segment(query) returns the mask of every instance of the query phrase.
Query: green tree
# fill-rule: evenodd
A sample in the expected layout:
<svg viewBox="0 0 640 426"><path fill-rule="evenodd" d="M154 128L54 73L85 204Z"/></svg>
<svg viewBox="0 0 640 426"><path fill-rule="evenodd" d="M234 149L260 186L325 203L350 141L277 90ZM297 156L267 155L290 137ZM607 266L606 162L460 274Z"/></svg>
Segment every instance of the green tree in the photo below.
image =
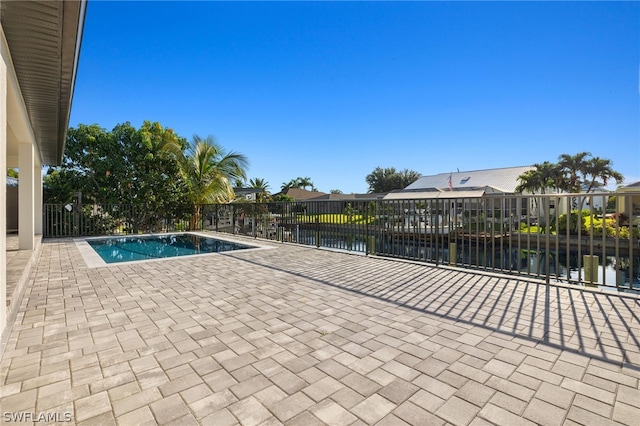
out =
<svg viewBox="0 0 640 426"><path fill-rule="evenodd" d="M204 139L195 134L192 141L184 152L179 144L168 143L164 147L165 151L173 153L177 159L183 179L186 183L188 190L188 198L194 207L194 213L191 224L192 230L200 223L201 204L228 203L234 199L233 182L239 179L246 180L246 169L248 165L248 160L244 155L234 152L227 152L211 135Z"/></svg>
<svg viewBox="0 0 640 426"><path fill-rule="evenodd" d="M308 186L310 191L317 191L313 183L310 178L311 177L300 177L298 178L297 178L299 186L306 190Z"/></svg>
<svg viewBox="0 0 640 426"><path fill-rule="evenodd" d="M331 189L330 192L330 194L344 194L342 193L344 192L339 189Z"/></svg>
<svg viewBox="0 0 640 426"><path fill-rule="evenodd" d="M520 193L527 192L534 194L536 193L545 194L548 189L556 189L565 181L560 165L546 161L541 164L534 164L534 169L528 170L518 177L519 183L515 190ZM540 205L538 202L538 197L533 198L536 207L541 207L538 211L538 216L540 224L540 233L544 232L546 228L546 220L545 213L547 210L547 205L548 199L545 197L540 197Z"/></svg>
<svg viewBox="0 0 640 426"><path fill-rule="evenodd" d="M592 157L588 162L585 168L585 175L588 183L587 192L606 186L610 180L614 180L619 185L623 183L624 179L623 175L613 169L611 160L597 157Z"/></svg>
<svg viewBox="0 0 640 426"><path fill-rule="evenodd" d="M398 171L393 167L383 169L377 166L365 179L369 186L368 191L370 193L374 193L389 192L396 189L403 189L420 178L421 174L415 171L406 169Z"/></svg>
<svg viewBox="0 0 640 426"><path fill-rule="evenodd" d="M545 194L548 189L558 189L562 184L560 183L564 181L562 170L559 165L546 161L543 163L533 165L534 169L528 170L518 177L519 184L514 191L521 193L526 192L533 194L537 193Z"/></svg>
<svg viewBox="0 0 640 426"><path fill-rule="evenodd" d="M76 192L83 193L83 204L128 204L136 211L139 222L133 226L152 223L167 215L194 212L192 226L199 222L200 204L214 202L227 202L233 199L233 189L231 183L238 179L246 180L247 159L243 155L226 151L210 137L204 140L196 136L191 144L160 124L146 121L138 130L129 123L119 124L110 132L96 125L81 125L68 131L64 158L61 167L50 168L44 182L45 189L44 194L45 202L67 203L72 201Z"/></svg>
<svg viewBox="0 0 640 426"><path fill-rule="evenodd" d="M307 189L308 186L312 192L317 190L317 189L309 177L298 177L287 182L284 182L281 186L281 191L285 191L288 189L294 188Z"/></svg>
<svg viewBox="0 0 640 426"><path fill-rule="evenodd" d="M170 142L181 147L185 140L175 134L171 129L163 128L160 124L146 121L138 130L129 123L119 124L110 132L96 125L81 125L68 129L64 158L61 166L49 170L44 182L45 189L44 194L45 202L59 202L64 203L72 201L74 192L82 192L84 204L128 204L137 212L139 221L135 226L145 223L149 224L164 214L178 212L184 205L182 201L186 189L183 182L180 178L178 165L174 158L163 151L162 147Z"/></svg>
<svg viewBox="0 0 640 426"><path fill-rule="evenodd" d="M66 204L73 201L73 194L84 185L82 176L69 170L59 167L54 168L49 168L43 180L43 197L44 203L55 204Z"/></svg>
<svg viewBox="0 0 640 426"><path fill-rule="evenodd" d="M9 177L16 178L16 180L19 176L19 174L17 170L13 168L8 168L7 171L7 176Z"/></svg>
<svg viewBox="0 0 640 426"><path fill-rule="evenodd" d="M540 164L534 164L535 168L524 173L519 178L519 184L515 191L545 194L547 189L553 189L557 191L567 191L573 193L580 193L584 187L588 193L595 189L606 185L613 178L619 185L623 180L622 174L614 170L610 160L597 157L588 158L592 155L587 152L581 152L575 155L564 154L560 155L558 164L547 162ZM572 199L573 209L578 207L578 196ZM545 210L544 203L540 213L542 223L544 219L542 215ZM583 206L587 197L581 197L580 202ZM542 202L546 203L546 198L541 198Z"/></svg>
<svg viewBox="0 0 640 426"><path fill-rule="evenodd" d="M291 188L295 188L297 184L296 180L294 179L288 182L283 182L281 186L281 191L285 191Z"/></svg>
<svg viewBox="0 0 640 426"><path fill-rule="evenodd" d="M249 180L249 187L262 190L257 195L257 202L262 203L268 201L270 196L268 189L269 189L269 184L266 180L259 178L253 178Z"/></svg>
<svg viewBox="0 0 640 426"><path fill-rule="evenodd" d="M64 155L61 166L49 169L44 181L44 202L72 202L74 192L82 192L85 202L101 204L112 203L123 203L124 195L120 193L119 188L114 187L112 182L116 177L111 178L111 170L124 169L123 158L117 148L112 135L107 130L100 127L96 124L92 125L81 124L76 128L68 129ZM116 162L122 163L119 167L115 167Z"/></svg>
<svg viewBox="0 0 640 426"><path fill-rule="evenodd" d="M575 193L580 193L584 182L584 178L586 175L589 161L588 158L592 154L588 152L581 152L575 155L565 154L559 155L559 165L565 177L564 186L562 189Z"/></svg>
<svg viewBox="0 0 640 426"><path fill-rule="evenodd" d="M516 192L528 191L532 193L539 192L544 193L546 189L554 189L559 192L564 191L575 193L580 193L585 187L587 192L606 186L610 180L615 180L617 184L621 184L624 179L621 173L613 170L611 160L597 157L588 158L592 155L587 152L581 152L575 155L563 154L559 156L559 160L557 164L546 161L541 164L534 164L535 169L524 173L519 178L520 182Z"/></svg>

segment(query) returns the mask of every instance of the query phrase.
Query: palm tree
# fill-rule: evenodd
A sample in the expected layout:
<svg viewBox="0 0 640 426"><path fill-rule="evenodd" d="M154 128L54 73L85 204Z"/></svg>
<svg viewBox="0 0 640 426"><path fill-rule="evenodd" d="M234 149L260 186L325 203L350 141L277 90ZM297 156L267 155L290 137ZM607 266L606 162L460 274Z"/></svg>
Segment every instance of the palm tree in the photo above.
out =
<svg viewBox="0 0 640 426"><path fill-rule="evenodd" d="M311 191L315 191L317 190L309 177L298 177L291 180L287 183L283 183L281 186L282 191L292 188L296 188L305 189L309 186Z"/></svg>
<svg viewBox="0 0 640 426"><path fill-rule="evenodd" d="M192 141L183 153L181 146L171 143L163 148L171 152L177 157L182 176L189 189L190 199L194 206L194 212L191 228L195 228L200 221L201 205L211 203L228 203L234 199L233 183L237 180L246 180L246 168L248 164L247 158L240 153L228 152L210 135L205 140L195 134Z"/></svg>
<svg viewBox="0 0 640 426"><path fill-rule="evenodd" d="M313 183L309 177L298 177L297 180L299 187L300 187L306 190L307 187L310 187L312 192L313 191L317 188L315 188Z"/></svg>
<svg viewBox="0 0 640 426"><path fill-rule="evenodd" d="M611 179L615 180L617 184L621 184L625 180L622 174L612 169L612 160L595 157L589 160L586 169L585 175L591 177L587 191L590 192L597 187L606 186ZM598 182L599 179L602 182Z"/></svg>
<svg viewBox="0 0 640 426"><path fill-rule="evenodd" d="M269 196L268 187L269 189L269 183L263 179L259 178L253 178L249 180L249 188L259 189L263 190L257 194L257 201L261 203L267 200Z"/></svg>
<svg viewBox="0 0 640 426"><path fill-rule="evenodd" d="M541 194L545 194L547 189L556 188L554 189L559 190L564 179L561 167L557 164L550 163L547 161L541 164L534 164L534 169L529 170L518 177L519 183L515 190L520 193L527 191L534 195L538 190ZM539 220L541 225L540 230L542 233L546 226L546 221L544 215L546 208L547 197L541 197L541 208L537 209L538 205L537 198L534 197L534 202L538 212Z"/></svg>
<svg viewBox="0 0 640 426"><path fill-rule="evenodd" d="M288 182L283 182L281 186L281 190L284 191L291 188L299 188L297 179L293 179Z"/></svg>
<svg viewBox="0 0 640 426"><path fill-rule="evenodd" d="M538 190L541 194L545 194L547 189L551 189L552 188L558 190L563 186L563 175L561 167L558 165L545 161L543 164L533 164L534 169L528 170L518 177L519 183L515 190L520 193L527 191L533 194Z"/></svg>
<svg viewBox="0 0 640 426"><path fill-rule="evenodd" d="M564 189L574 193L580 193L584 178L580 180L580 176L585 177L587 173L588 162L587 157L591 156L591 153L587 152L581 152L572 156L568 154L563 154L558 157L559 164L566 176L566 187Z"/></svg>

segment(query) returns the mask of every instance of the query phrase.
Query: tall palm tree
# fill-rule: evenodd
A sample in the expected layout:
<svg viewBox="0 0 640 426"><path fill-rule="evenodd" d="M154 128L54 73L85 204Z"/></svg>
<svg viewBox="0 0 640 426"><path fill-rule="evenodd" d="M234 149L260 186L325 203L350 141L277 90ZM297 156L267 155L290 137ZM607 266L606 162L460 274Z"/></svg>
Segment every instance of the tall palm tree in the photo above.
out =
<svg viewBox="0 0 640 426"><path fill-rule="evenodd" d="M528 170L518 177L519 183L515 190L520 193L527 191L533 194L539 191L540 194L545 194L548 189L560 189L563 185L563 176L561 166L545 161L543 164L533 164L534 169Z"/></svg>
<svg viewBox="0 0 640 426"><path fill-rule="evenodd" d="M293 179L288 182L283 182L281 186L281 190L284 191L285 191L291 188L299 188L297 179Z"/></svg>
<svg viewBox="0 0 640 426"><path fill-rule="evenodd" d="M309 177L298 177L287 182L283 183L281 186L282 191L292 188L307 189L308 186L312 192L317 190L317 189Z"/></svg>
<svg viewBox="0 0 640 426"><path fill-rule="evenodd" d="M596 188L602 186L606 186L611 179L615 180L617 184L621 184L624 180L623 175L613 169L611 160L594 157L589 160L586 169L586 175L591 178L587 191L590 192Z"/></svg>
<svg viewBox="0 0 640 426"><path fill-rule="evenodd" d="M307 187L310 187L311 191L315 190L314 184L313 183L310 178L311 177L297 177L298 187L300 187L306 190Z"/></svg>
<svg viewBox="0 0 640 426"><path fill-rule="evenodd" d="M168 144L165 149L175 154L178 160L183 178L189 189L190 197L194 207L194 214L191 228L195 228L200 221L201 205L211 203L227 203L234 199L233 183L237 180L246 180L246 169L248 165L248 159L242 154L234 152L227 152L211 135L204 139L195 134L191 142L184 152L177 144Z"/></svg>
<svg viewBox="0 0 640 426"><path fill-rule="evenodd" d="M259 189L263 190L257 194L257 201L261 203L262 202L266 201L269 196L268 187L269 189L269 183L263 179L259 178L253 178L249 180L249 188Z"/></svg>
<svg viewBox="0 0 640 426"><path fill-rule="evenodd" d="M587 158L592 154L588 152L581 152L575 155L563 154L558 157L559 164L566 176L566 188L562 188L570 192L577 193L581 192L581 188L587 173L587 169L589 161Z"/></svg>
<svg viewBox="0 0 640 426"><path fill-rule="evenodd" d="M534 164L534 169L528 170L518 177L519 183L515 190L520 193L525 192L535 194L538 190L540 194L545 194L547 190L553 188L557 190L562 186L563 177L562 168L558 165L546 161L541 164ZM537 208L538 204L537 197L533 197L535 206L538 211L539 220L541 225L540 230L541 234L546 228L546 222L545 213L547 210L547 197L540 197L540 209Z"/></svg>
<svg viewBox="0 0 640 426"><path fill-rule="evenodd" d="M251 178L249 181L249 187L252 188L258 189L262 189L265 191L267 191L269 187L269 183L263 179L261 178Z"/></svg>

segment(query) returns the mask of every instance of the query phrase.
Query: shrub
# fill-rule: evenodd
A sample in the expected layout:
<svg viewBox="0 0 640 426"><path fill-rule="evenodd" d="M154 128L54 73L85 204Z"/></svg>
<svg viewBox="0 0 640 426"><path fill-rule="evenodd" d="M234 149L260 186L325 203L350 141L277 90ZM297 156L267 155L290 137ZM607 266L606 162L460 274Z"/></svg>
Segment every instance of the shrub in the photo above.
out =
<svg viewBox="0 0 640 426"><path fill-rule="evenodd" d="M592 217L589 211L582 211L581 224L581 235L592 235L595 237L602 237L603 233L608 237L618 237L621 239L630 239L630 226L620 226L619 221L620 217L600 218ZM578 211L572 211L569 220L569 235L577 235L578 231ZM567 233L567 214L559 215L558 234L562 235ZM633 228L633 232L634 238L638 238L640 233L637 228ZM618 228L615 227L618 222Z"/></svg>
<svg viewBox="0 0 640 426"><path fill-rule="evenodd" d="M569 222L569 235L578 235L578 221L580 224L581 233L585 231L585 225L586 217L590 217L590 213L587 211L583 211L579 222L578 218L578 211L574 210L570 213ZM561 214L558 219L558 224L557 233L563 235L567 235L567 214Z"/></svg>

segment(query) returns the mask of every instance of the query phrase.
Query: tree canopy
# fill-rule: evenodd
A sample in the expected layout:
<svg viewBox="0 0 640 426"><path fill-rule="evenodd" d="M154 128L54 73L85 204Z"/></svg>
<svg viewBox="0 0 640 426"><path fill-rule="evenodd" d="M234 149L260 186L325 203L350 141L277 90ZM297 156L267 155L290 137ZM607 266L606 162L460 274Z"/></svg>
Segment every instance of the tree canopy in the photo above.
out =
<svg viewBox="0 0 640 426"><path fill-rule="evenodd" d="M162 149L169 142L183 147L186 142L170 129L163 128L160 124L146 121L138 130L129 123L118 124L110 132L96 125L81 125L68 130L64 157L61 167L50 169L45 179L45 202L71 202L74 192L82 192L84 201L89 203L106 204L124 203L144 206L151 209L170 208L175 205L180 205L185 188L184 181L179 178L179 167L175 159Z"/></svg>
<svg viewBox="0 0 640 426"><path fill-rule="evenodd" d="M193 204L224 203L232 201L235 196L232 185L237 181L246 181L246 169L248 165L248 160L244 155L234 152L228 152L211 136L204 138L194 134L192 141L184 148L178 143L172 142L164 146L165 151L174 154L179 166L182 178L187 184L189 190L188 197Z"/></svg>
<svg viewBox="0 0 640 426"><path fill-rule="evenodd" d="M199 204L230 201L234 198L232 182L246 179L247 158L241 154L227 151L211 137L203 139L196 135L191 143L156 122L145 121L138 130L129 123L118 124L110 132L98 126L81 124L68 130L65 153L61 166L49 170L44 182L44 198L46 203L67 203L72 201L75 193L81 192L84 204L128 204L142 215L171 214L178 212L194 212L197 219Z"/></svg>
<svg viewBox="0 0 640 426"><path fill-rule="evenodd" d="M309 177L298 177L287 182L284 182L281 186L281 190L284 191L291 188L296 188L305 189L309 188L310 191L317 191L317 189L314 185L312 181Z"/></svg>
<svg viewBox="0 0 640 426"><path fill-rule="evenodd" d="M164 151L173 154L179 166L180 174L187 187L186 197L195 210L192 219L192 228L200 221L201 204L226 203L233 201L235 197L233 186L235 182L246 180L246 169L248 165L247 157L239 153L226 151L211 135L206 138L194 135L192 141L185 147L173 140L162 147Z"/></svg>
<svg viewBox="0 0 640 426"><path fill-rule="evenodd" d="M400 171L396 171L394 167L382 169L381 167L376 167L365 179L369 186L368 191L370 193L376 193L389 192L396 189L402 189L414 182L421 176L421 174L412 170L404 169Z"/></svg>
<svg viewBox="0 0 640 426"><path fill-rule="evenodd" d="M269 183L264 179L260 178L251 178L249 181L249 188L258 189L262 191L257 194L256 201L261 203L266 202L270 199L269 187Z"/></svg>
<svg viewBox="0 0 640 426"><path fill-rule="evenodd" d="M571 192L569 193L591 192L596 189L604 187L612 180L619 184L623 182L623 175L612 168L612 162L608 159L594 157L588 152L581 152L574 155L563 154L558 157L558 163L551 163L547 161L541 164L534 164L534 168L522 174L519 178L519 184L515 191L520 192L527 191L533 193L537 192L544 193L548 190Z"/></svg>

